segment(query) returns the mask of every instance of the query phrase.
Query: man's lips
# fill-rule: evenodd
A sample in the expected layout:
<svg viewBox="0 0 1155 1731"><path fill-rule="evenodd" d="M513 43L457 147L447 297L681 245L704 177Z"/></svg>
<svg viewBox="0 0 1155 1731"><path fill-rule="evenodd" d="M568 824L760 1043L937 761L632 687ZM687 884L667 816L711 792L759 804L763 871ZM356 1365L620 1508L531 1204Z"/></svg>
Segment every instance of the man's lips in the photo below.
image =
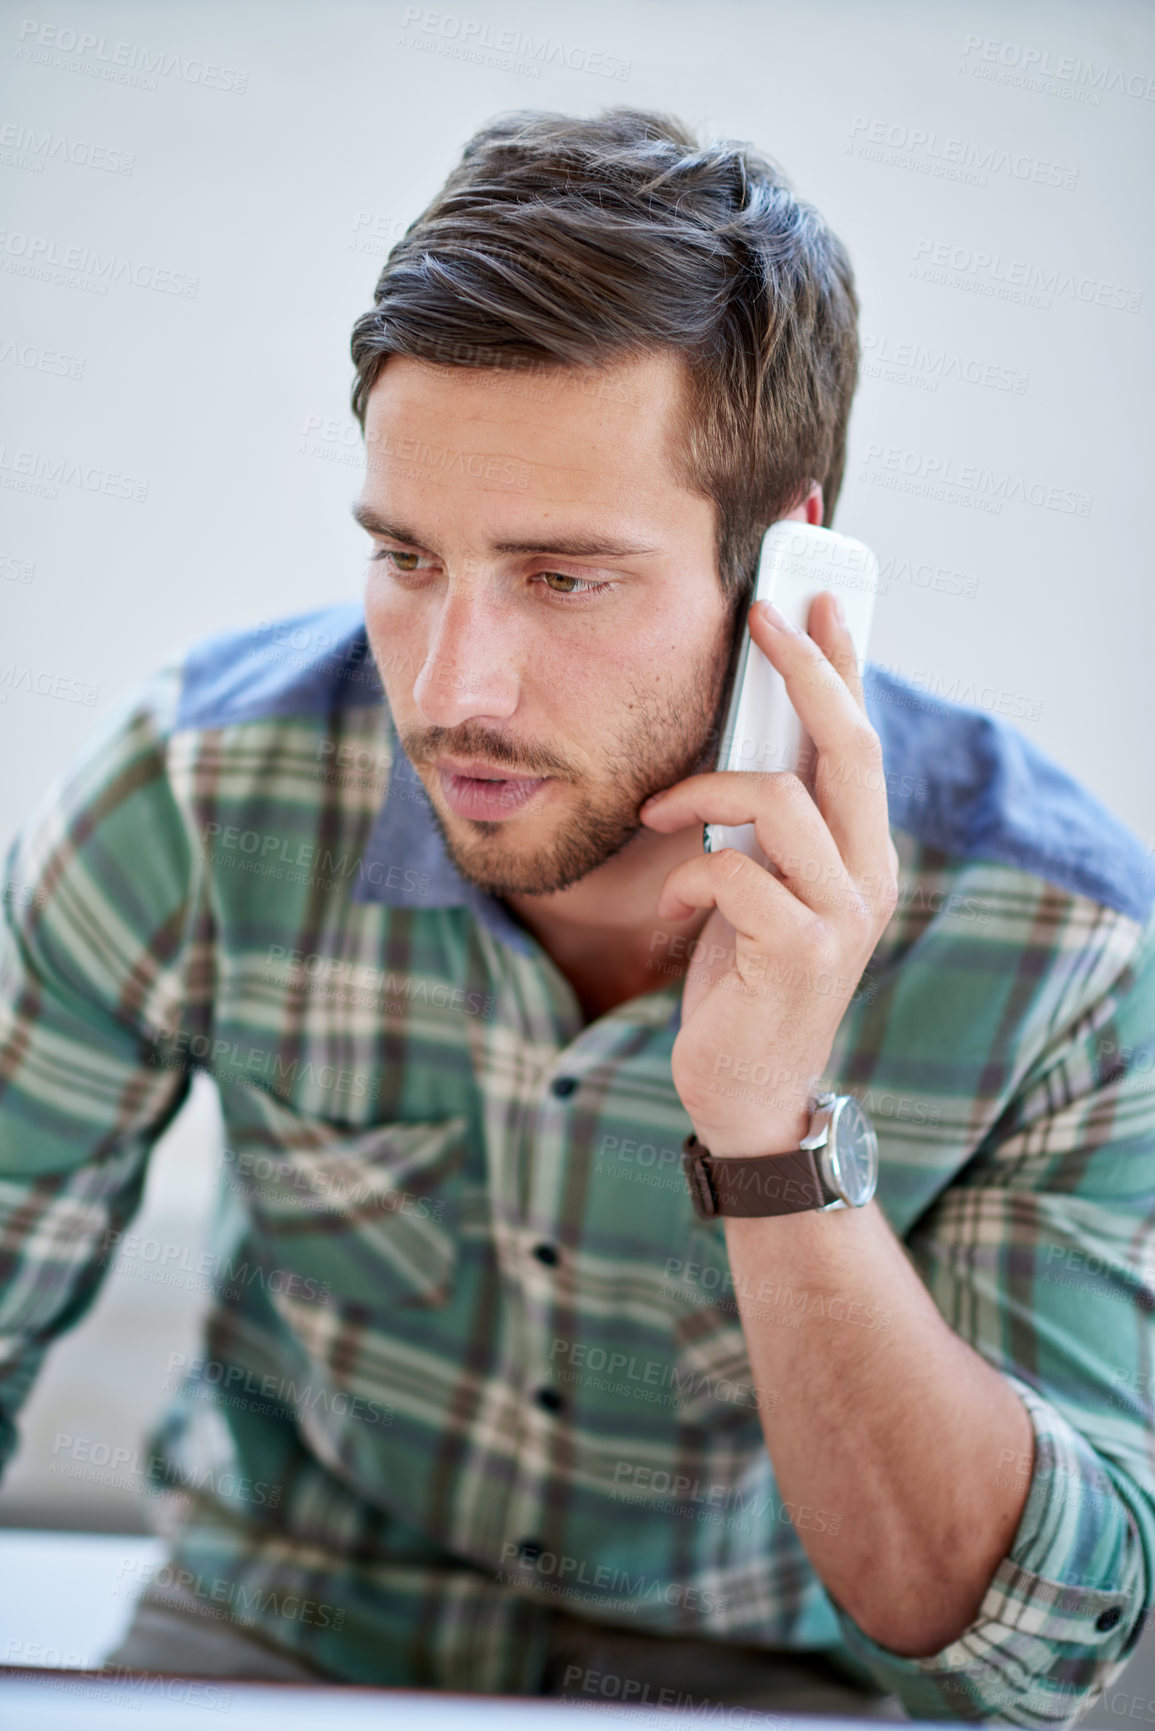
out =
<svg viewBox="0 0 1155 1731"><path fill-rule="evenodd" d="M467 818L498 820L514 815L547 786L552 778L515 776L504 767L477 760L460 760L441 758L434 763L446 801L456 815Z"/></svg>
<svg viewBox="0 0 1155 1731"><path fill-rule="evenodd" d="M490 764L483 760L465 760L444 756L434 760L434 767L442 772L472 779L489 780L525 780L542 779L534 777L518 776L506 766Z"/></svg>

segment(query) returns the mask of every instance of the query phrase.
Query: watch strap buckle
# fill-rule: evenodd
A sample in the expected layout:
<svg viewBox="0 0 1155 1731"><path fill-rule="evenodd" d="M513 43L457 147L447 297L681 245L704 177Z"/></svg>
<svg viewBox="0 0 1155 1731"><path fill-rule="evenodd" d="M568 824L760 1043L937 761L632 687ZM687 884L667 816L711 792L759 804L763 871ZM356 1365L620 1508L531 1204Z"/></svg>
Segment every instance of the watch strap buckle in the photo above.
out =
<svg viewBox="0 0 1155 1731"><path fill-rule="evenodd" d="M684 1170L693 1206L699 1217L705 1220L716 1218L720 1212L720 1206L707 1163L702 1157L702 1149L695 1133L691 1132L684 1140L682 1158Z"/></svg>

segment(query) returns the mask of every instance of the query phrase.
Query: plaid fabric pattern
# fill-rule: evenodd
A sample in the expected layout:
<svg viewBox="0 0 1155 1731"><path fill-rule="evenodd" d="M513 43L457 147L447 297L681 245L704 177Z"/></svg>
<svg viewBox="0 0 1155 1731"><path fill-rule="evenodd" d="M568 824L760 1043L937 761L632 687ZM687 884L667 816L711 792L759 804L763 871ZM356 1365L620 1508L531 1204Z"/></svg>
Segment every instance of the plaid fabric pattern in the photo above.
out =
<svg viewBox="0 0 1155 1731"><path fill-rule="evenodd" d="M194 646L125 697L24 824L7 857L0 969L0 1451L15 1447L15 1416L50 1340L85 1313L140 1197L149 1149L180 1107L199 1067L219 1088L227 1137L207 1266L214 1291L200 1355L185 1365L151 1440L155 1482L185 1494L167 1571L205 1605L348 1681L518 1692L537 1686L553 1610L658 1633L830 1652L917 1717L1066 1723L1117 1676L1150 1611L1155 1533L1152 1385L1155 1148L1155 882L1138 841L1011 729L871 668L867 696L881 734L902 883L899 903L841 1024L825 1082L862 1100L880 1135L880 1203L947 1323L1014 1383L1035 1427L1036 1457L1022 1522L972 1627L939 1655L905 1659L872 1643L828 1597L797 1536L806 1523L837 1526L838 1510L785 1507L766 1450L721 1227L695 1220L679 1163L688 1121L669 1077L682 983L675 973L587 1026L568 980L500 902L463 883L444 854L419 782L396 742L357 609L335 608ZM768 1279L757 1298L783 1327L818 1300ZM888 1314L847 1302L845 1326L887 1327ZM726 1084L773 1093L773 1067Z"/></svg>

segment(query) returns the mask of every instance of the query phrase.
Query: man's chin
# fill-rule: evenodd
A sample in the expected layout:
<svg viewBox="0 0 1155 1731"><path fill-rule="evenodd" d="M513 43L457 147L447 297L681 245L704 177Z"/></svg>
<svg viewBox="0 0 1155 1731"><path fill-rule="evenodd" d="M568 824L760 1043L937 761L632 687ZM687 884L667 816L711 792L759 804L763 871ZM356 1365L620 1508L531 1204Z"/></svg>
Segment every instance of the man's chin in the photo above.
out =
<svg viewBox="0 0 1155 1731"><path fill-rule="evenodd" d="M600 819L588 813L571 816L563 828L538 846L516 837L517 818L484 827L497 831L493 835L464 837L460 833L462 821L434 811L448 854L459 875L477 888L495 896L548 896L572 887L621 853L644 830L635 813Z"/></svg>

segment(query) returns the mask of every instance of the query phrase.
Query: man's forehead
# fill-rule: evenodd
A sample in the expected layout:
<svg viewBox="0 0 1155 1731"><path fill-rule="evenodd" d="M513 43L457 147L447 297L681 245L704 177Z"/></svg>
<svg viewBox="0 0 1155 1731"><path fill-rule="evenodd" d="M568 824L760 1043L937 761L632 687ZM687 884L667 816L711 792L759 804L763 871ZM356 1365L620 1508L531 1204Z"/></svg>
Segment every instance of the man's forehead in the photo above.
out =
<svg viewBox="0 0 1155 1731"><path fill-rule="evenodd" d="M515 510L519 499L534 510L587 516L593 501L614 524L604 527L610 538L652 542L656 522L685 490L668 456L681 389L676 357L654 355L596 369L567 368L538 373L536 388L518 394L507 388L522 376L507 368L450 367L400 356L390 357L369 395L365 427L368 469L365 496L376 506L402 512L407 499L435 498L449 487L472 496L503 495ZM686 492L683 508L700 508L701 500ZM620 522L623 514L639 519L631 527Z"/></svg>
<svg viewBox="0 0 1155 1731"><path fill-rule="evenodd" d="M513 364L484 368L436 364L403 356L390 357L368 396L366 430L404 422L431 434L437 424L451 421L456 428L496 429L505 442L570 461L583 452L593 461L604 460L605 452L628 450L632 460L660 461L672 427L679 420L685 393L680 360L670 355L651 355L599 367L556 367L525 372Z"/></svg>

